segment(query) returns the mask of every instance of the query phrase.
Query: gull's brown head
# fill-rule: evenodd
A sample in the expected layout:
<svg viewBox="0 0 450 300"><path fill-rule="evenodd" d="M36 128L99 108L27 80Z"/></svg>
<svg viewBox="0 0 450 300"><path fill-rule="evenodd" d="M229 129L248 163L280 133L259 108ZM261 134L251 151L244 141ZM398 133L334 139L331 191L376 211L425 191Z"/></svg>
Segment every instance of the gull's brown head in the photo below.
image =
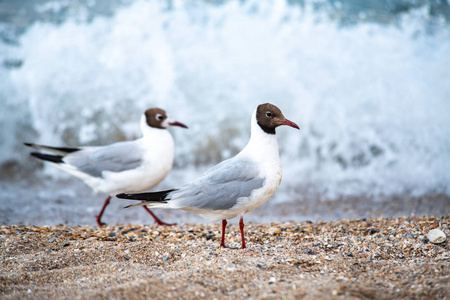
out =
<svg viewBox="0 0 450 300"><path fill-rule="evenodd" d="M156 128L164 129L170 126L177 126L185 128L189 128L187 126L182 123L173 120L167 115L165 110L158 108L150 108L145 111L146 124L151 127Z"/></svg>
<svg viewBox="0 0 450 300"><path fill-rule="evenodd" d="M283 114L280 109L276 106L270 103L260 104L257 108L256 113L256 117L257 123L263 131L269 134L275 134L276 132L275 130L278 126L285 125L298 129L300 129L298 125L291 121L285 118Z"/></svg>

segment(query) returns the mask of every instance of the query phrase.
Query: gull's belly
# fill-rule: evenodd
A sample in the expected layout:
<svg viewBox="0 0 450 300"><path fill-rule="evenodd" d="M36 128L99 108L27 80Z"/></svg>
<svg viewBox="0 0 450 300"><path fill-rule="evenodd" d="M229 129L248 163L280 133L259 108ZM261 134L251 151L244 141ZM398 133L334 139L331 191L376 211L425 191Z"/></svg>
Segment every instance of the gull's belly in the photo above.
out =
<svg viewBox="0 0 450 300"><path fill-rule="evenodd" d="M281 182L282 176L281 167L271 176L267 176L263 186L259 189L254 191L248 199L242 203L243 209L243 213L246 213L260 206L270 199L277 189Z"/></svg>

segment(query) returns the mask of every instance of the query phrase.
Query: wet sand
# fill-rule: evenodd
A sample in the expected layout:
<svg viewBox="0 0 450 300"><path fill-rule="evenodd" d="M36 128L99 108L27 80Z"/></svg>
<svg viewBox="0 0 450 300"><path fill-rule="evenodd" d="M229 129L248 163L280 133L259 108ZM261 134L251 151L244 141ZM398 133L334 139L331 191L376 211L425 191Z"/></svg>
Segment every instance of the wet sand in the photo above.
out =
<svg viewBox="0 0 450 300"><path fill-rule="evenodd" d="M344 219L326 222L247 223L245 230L248 250L222 249L218 247L220 239L220 224L188 224L169 227L159 227L151 225L121 225L100 227L80 226L0 226L0 286L2 299L128 299L142 298L163 299L228 299L232 298L273 299L448 299L450 294L450 246L448 240L440 244L432 244L426 237L429 230L438 226L448 235L450 215L442 216L360 219ZM239 246L240 238L238 227L234 224L227 227L227 241L230 246Z"/></svg>
<svg viewBox="0 0 450 300"><path fill-rule="evenodd" d="M309 221L326 221L350 218L367 218L432 215L437 216L450 214L450 196L442 193L433 192L417 197L406 194L402 195L372 198L364 195L343 197L332 200L323 198L317 191L304 187L288 193L281 187L271 199L258 208L246 214L245 221L260 223L293 221L298 222ZM100 211L106 195L93 193L83 182L71 177L56 180L49 177L39 179L34 177L28 180L0 181L0 225L56 225L60 224L71 225L96 225L95 217ZM113 198L110 205L106 209L102 221L110 225L119 224L154 224L153 219L145 210L138 208L122 209L130 203L128 200ZM175 210L154 209L154 213L163 220L170 223L184 224L189 223L208 223L208 221L193 213ZM162 183L157 190L168 189L174 187L167 183ZM237 223L236 217L231 223Z"/></svg>

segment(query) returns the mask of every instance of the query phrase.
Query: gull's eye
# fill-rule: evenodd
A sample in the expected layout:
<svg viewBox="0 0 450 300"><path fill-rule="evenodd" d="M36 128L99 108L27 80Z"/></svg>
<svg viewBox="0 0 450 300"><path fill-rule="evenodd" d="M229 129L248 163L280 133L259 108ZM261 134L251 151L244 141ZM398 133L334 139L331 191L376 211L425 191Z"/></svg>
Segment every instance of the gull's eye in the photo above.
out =
<svg viewBox="0 0 450 300"><path fill-rule="evenodd" d="M267 111L266 114L267 117L271 117L272 115L270 111Z"/></svg>
<svg viewBox="0 0 450 300"><path fill-rule="evenodd" d="M162 121L164 118L164 116L160 114L157 114L156 117L157 120Z"/></svg>

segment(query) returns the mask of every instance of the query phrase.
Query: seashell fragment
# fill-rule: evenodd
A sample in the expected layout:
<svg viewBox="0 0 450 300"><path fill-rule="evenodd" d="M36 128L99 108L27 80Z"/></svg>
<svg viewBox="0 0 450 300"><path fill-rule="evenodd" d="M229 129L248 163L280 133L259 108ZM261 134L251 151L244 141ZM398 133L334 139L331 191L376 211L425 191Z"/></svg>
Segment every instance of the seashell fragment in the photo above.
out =
<svg viewBox="0 0 450 300"><path fill-rule="evenodd" d="M430 230L427 235L427 237L430 241L430 242L434 244L438 244L442 243L446 240L446 236L444 232L437 228Z"/></svg>

